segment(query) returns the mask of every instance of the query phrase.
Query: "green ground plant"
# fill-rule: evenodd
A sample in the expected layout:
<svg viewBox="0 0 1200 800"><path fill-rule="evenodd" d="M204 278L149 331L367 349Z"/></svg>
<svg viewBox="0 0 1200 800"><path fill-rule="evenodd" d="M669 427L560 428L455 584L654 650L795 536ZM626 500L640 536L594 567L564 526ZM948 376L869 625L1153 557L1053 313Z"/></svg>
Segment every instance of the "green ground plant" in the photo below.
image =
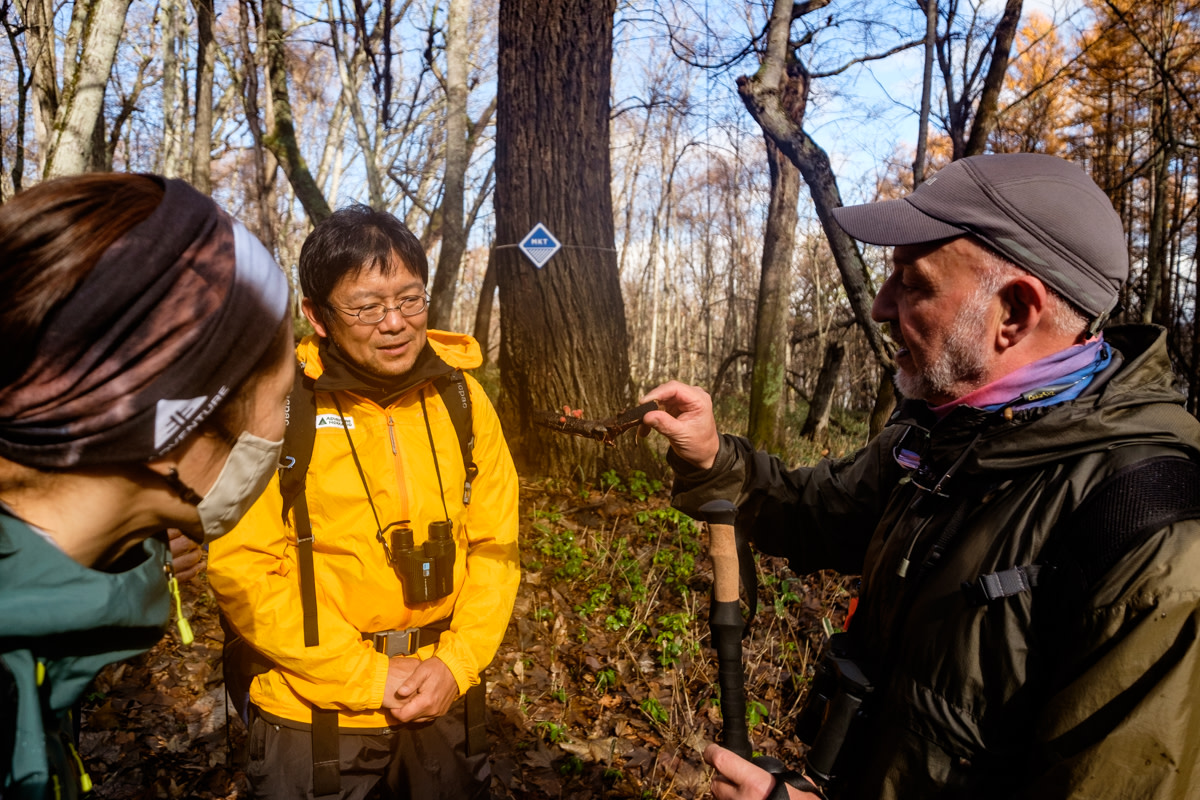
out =
<svg viewBox="0 0 1200 800"><path fill-rule="evenodd" d="M698 761L697 736L712 741L720 724L716 664L707 623L712 574L705 528L670 505L665 487L644 473L607 470L591 486L578 482L535 486L522 529L522 556L526 582L534 586L534 602L522 613L529 627L520 646L542 651L541 666L555 665L549 685L533 683L538 666L525 667L522 692L541 699L541 710L524 715L537 738L527 747L564 747L586 761L601 741L651 741L650 754L675 752ZM794 575L782 559L756 555L758 617L743 644L747 695L747 721L755 747L795 764L800 756L791 730L807 692L814 662L829 635L844 626L845 609L854 592L854 582L833 574ZM861 444L849 421L831 427L831 442L799 446L797 460L813 461L824 454L839 455ZM634 793L614 754L613 780L623 787L612 797L637 797L652 785L650 796L666 798L701 796L671 792L669 778L651 778ZM574 761L554 761L564 777L574 776Z"/></svg>

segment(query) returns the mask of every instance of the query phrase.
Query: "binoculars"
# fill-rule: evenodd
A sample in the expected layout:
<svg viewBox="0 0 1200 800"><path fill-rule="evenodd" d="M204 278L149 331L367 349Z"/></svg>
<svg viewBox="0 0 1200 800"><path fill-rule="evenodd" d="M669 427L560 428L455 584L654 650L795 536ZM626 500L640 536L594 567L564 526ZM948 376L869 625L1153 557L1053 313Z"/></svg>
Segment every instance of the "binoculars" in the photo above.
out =
<svg viewBox="0 0 1200 800"><path fill-rule="evenodd" d="M388 560L401 582L406 605L414 605L430 602L447 596L453 591L456 548L452 533L452 523L448 519L429 523L428 530L429 536L420 548L415 546L413 532L406 521L389 525L391 546L387 550Z"/></svg>

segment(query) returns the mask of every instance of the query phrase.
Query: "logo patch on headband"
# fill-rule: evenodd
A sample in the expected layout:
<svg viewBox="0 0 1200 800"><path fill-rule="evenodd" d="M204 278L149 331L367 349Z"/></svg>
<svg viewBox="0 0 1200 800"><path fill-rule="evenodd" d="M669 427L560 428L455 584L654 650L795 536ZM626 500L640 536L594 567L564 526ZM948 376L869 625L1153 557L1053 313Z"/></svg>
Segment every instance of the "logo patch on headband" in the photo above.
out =
<svg viewBox="0 0 1200 800"><path fill-rule="evenodd" d="M202 396L183 400L162 399L157 402L155 420L155 450L161 453L171 449L196 428L215 408L228 392L228 388L223 386L213 397Z"/></svg>

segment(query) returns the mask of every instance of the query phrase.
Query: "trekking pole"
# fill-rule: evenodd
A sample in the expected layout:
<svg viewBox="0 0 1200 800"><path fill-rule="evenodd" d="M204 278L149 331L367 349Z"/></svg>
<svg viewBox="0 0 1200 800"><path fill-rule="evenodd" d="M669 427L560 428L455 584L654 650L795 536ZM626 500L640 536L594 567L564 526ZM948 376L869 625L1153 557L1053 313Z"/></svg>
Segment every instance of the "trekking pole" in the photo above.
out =
<svg viewBox="0 0 1200 800"><path fill-rule="evenodd" d="M751 750L746 722L746 707L742 658L742 641L745 625L740 609L739 588L739 567L735 531L736 505L726 500L715 500L700 506L699 511L708 527L714 575L709 621L712 640L718 659L718 680L722 721L722 745L742 757L749 759Z"/></svg>

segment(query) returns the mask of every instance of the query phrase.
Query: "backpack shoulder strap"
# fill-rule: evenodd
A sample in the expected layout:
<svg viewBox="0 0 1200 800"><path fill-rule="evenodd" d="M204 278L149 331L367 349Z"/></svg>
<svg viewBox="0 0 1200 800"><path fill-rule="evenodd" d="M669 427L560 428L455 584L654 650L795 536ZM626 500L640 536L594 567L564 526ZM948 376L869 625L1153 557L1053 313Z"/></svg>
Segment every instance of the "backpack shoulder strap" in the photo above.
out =
<svg viewBox="0 0 1200 800"><path fill-rule="evenodd" d="M303 363L297 362L293 388L288 398L285 414L287 424L280 462L286 466L280 470L280 490L283 500L282 515L286 522L290 511L305 488L307 471L311 461L315 439L316 419L316 401L314 381L305 374Z"/></svg>
<svg viewBox="0 0 1200 800"><path fill-rule="evenodd" d="M1091 492L1070 518L1065 544L1068 558L1075 562L1087 587L1091 587L1127 553L1146 541L1153 533L1165 526L1182 520L1200 518L1200 465L1188 458L1174 455L1155 457L1131 464L1112 474Z"/></svg>
<svg viewBox="0 0 1200 800"><path fill-rule="evenodd" d="M464 374L456 369L450 373L435 379L434 383L448 411L457 434L466 475L463 498L464 505L470 504L472 484L478 473L478 468L473 459L474 438L471 397Z"/></svg>
<svg viewBox="0 0 1200 800"><path fill-rule="evenodd" d="M1160 455L1128 464L1106 478L1088 494L1078 508L1058 523L1048 546L1046 563L1020 566L978 577L974 583L964 583L962 587L970 604L978 606L1031 590L1053 574L1055 582L1071 583L1080 590L1088 591L1127 554L1164 526L1186 519L1200 519L1200 465L1183 455Z"/></svg>
<svg viewBox="0 0 1200 800"><path fill-rule="evenodd" d="M305 494L307 473L311 461L315 441L316 419L316 401L314 381L305 374L303 363L297 362L293 388L288 398L285 414L287 424L282 451L279 485L282 498L282 518L286 525L290 511L294 508L298 553L298 566L305 645L310 647L318 645L317 613L313 559L313 536Z"/></svg>

